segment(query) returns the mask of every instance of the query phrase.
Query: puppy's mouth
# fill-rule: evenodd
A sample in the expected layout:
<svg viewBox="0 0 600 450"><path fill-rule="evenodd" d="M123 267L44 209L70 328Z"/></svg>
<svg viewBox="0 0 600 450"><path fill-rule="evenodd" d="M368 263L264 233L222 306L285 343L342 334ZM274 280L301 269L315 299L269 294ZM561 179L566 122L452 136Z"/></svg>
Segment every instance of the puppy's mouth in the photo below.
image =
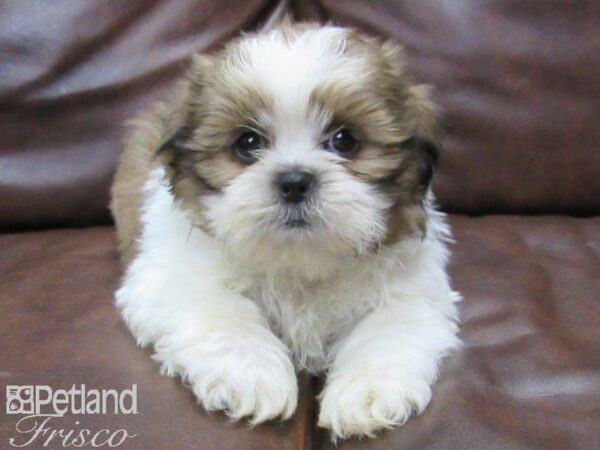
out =
<svg viewBox="0 0 600 450"><path fill-rule="evenodd" d="M287 220L284 224L284 228L291 229L302 229L309 228L310 224L307 220L303 219L289 219L291 220Z"/></svg>
<svg viewBox="0 0 600 450"><path fill-rule="evenodd" d="M279 222L281 228L288 230L305 230L311 227L313 222L310 217L311 215L305 206L297 206L293 207L288 207L282 210Z"/></svg>

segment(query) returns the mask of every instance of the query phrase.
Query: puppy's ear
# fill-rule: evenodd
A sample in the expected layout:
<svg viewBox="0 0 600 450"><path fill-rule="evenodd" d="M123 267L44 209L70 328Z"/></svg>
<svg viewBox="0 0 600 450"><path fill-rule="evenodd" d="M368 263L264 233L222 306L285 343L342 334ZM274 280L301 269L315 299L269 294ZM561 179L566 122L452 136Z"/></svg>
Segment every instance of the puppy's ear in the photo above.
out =
<svg viewBox="0 0 600 450"><path fill-rule="evenodd" d="M402 144L402 147L411 150L415 159L416 170L418 174L418 184L419 188L425 191L428 189L432 181L434 173L438 163L441 150L441 144L435 140L418 135L414 135Z"/></svg>
<svg viewBox="0 0 600 450"><path fill-rule="evenodd" d="M156 158L165 166L168 175L171 179L183 169L192 151L190 145L194 130L199 124L196 116L197 104L201 101L207 67L212 63L208 57L203 55L195 55L184 79L177 85L172 97L169 101L164 103L159 114L162 122L161 142L155 153Z"/></svg>
<svg viewBox="0 0 600 450"><path fill-rule="evenodd" d="M187 165L192 155L192 151L189 146L189 142L193 131L192 127L184 123L179 129L175 130L166 141L162 143L156 152L155 157L161 162L165 169L167 176L173 183L176 177L181 176Z"/></svg>
<svg viewBox="0 0 600 450"><path fill-rule="evenodd" d="M397 121L407 132L411 137L402 143L402 147L413 151L415 162L415 168L418 172L418 180L419 188L427 190L431 182L438 162L441 149L441 145L438 136L437 119L438 113L437 108L430 98L430 88L426 85L414 85L405 69L405 58L400 46L388 41L381 46L386 64L386 77L389 83L388 88L392 93L397 114Z"/></svg>
<svg viewBox="0 0 600 450"><path fill-rule="evenodd" d="M437 166L442 148L438 136L437 117L438 113L436 107L430 99L429 94L429 87L425 85L418 85L407 88L408 95L404 105L409 125L414 131L410 140L419 164L419 185L425 190L427 190L432 181L435 170Z"/></svg>

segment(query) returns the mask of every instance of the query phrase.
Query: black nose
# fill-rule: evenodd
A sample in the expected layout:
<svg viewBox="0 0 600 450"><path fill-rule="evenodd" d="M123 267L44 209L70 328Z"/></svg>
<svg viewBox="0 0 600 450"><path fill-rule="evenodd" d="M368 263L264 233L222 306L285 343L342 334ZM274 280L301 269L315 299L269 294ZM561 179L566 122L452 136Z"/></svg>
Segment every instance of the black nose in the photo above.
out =
<svg viewBox="0 0 600 450"><path fill-rule="evenodd" d="M282 199L287 202L292 203L298 203L304 200L304 199L314 183L315 177L312 173L304 170L296 169L291 169L280 174L277 180Z"/></svg>

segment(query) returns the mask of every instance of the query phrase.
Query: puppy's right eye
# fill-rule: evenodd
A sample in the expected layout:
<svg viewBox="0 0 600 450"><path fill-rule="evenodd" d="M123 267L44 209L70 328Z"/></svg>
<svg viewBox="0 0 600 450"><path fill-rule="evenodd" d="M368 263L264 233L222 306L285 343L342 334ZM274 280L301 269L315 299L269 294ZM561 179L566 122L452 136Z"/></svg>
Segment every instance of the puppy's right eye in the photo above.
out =
<svg viewBox="0 0 600 450"><path fill-rule="evenodd" d="M327 141L322 144L326 149L339 155L345 158L351 158L357 153L360 147L360 143L349 128L344 127L338 130L331 135Z"/></svg>
<svg viewBox="0 0 600 450"><path fill-rule="evenodd" d="M232 146L232 150L237 159L244 164L248 165L254 163L257 159L257 150L264 146L264 140L259 134L253 131L247 131L238 137Z"/></svg>

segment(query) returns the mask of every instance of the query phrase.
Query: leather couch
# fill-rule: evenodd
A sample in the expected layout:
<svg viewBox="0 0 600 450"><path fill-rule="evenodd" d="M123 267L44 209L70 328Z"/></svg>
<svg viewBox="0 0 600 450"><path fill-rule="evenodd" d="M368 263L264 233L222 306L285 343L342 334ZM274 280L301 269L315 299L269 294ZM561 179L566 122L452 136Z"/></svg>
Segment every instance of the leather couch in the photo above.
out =
<svg viewBox="0 0 600 450"><path fill-rule="evenodd" d="M434 185L442 209L449 213L456 240L450 269L454 285L463 295L461 336L465 346L446 360L429 409L400 428L379 434L378 438L338 442L339 449L600 449L600 2L591 0L387 0L316 1L102 0L8 0L0 3L0 379L4 385L49 385L58 389L86 383L89 387L123 389L137 383L139 415L66 415L59 426L75 428L74 421L93 430L123 428L136 436L121 447L130 449L333 449L327 433L315 426L316 400L322 381L301 375L301 400L292 420L252 427L200 410L191 392L178 381L160 375L149 350L138 349L112 304L120 273L114 231L107 206L109 186L120 149L124 122L159 97L184 69L192 52L211 50L241 31L266 27L287 11L299 19L330 20L403 41L415 79L435 86L434 97L443 109L445 150ZM9 449L18 417L0 412L0 447ZM52 441L47 448L62 448L57 441Z"/></svg>

